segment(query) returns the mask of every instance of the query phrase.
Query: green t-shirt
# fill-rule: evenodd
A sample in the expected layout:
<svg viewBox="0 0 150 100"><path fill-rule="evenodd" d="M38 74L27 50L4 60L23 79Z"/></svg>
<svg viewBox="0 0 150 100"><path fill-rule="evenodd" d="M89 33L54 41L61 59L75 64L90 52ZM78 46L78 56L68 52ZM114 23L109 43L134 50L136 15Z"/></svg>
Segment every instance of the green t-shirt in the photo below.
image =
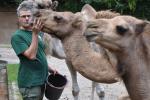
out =
<svg viewBox="0 0 150 100"><path fill-rule="evenodd" d="M44 44L41 37L41 34L39 34L38 40L39 38L38 44L38 48L36 58L35 60L31 60L29 59L23 55L22 54L24 51L28 49L31 43L32 39L32 33L31 31L23 30L17 30L13 35L11 39L11 44L15 52L19 58L20 62L20 64L18 74L18 86L22 88L27 87L35 86L44 84L46 80L48 73L48 65L46 57L44 50Z"/></svg>

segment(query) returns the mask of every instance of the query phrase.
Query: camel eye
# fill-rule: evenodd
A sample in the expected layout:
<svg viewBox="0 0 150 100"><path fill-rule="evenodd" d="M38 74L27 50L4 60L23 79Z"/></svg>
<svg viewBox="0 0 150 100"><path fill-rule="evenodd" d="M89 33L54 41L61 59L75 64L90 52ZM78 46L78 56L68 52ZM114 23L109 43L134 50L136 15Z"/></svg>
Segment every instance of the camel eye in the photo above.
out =
<svg viewBox="0 0 150 100"><path fill-rule="evenodd" d="M119 26L116 26L117 33L122 36L126 34L125 33L129 30L128 29L122 26L118 25Z"/></svg>
<svg viewBox="0 0 150 100"><path fill-rule="evenodd" d="M64 17L58 16L54 16L54 20L59 23L63 18Z"/></svg>

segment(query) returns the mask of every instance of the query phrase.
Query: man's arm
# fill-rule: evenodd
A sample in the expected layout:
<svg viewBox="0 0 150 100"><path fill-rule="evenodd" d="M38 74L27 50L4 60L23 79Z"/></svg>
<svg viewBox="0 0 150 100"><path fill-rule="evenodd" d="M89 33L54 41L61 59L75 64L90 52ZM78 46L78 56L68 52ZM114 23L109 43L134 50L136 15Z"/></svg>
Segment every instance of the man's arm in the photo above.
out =
<svg viewBox="0 0 150 100"><path fill-rule="evenodd" d="M27 58L32 60L35 59L36 59L36 57L38 46L38 34L43 26L43 24L42 24L40 19L36 20L35 19L32 29L32 40L31 44L28 49L24 52L23 51L23 55L27 57Z"/></svg>

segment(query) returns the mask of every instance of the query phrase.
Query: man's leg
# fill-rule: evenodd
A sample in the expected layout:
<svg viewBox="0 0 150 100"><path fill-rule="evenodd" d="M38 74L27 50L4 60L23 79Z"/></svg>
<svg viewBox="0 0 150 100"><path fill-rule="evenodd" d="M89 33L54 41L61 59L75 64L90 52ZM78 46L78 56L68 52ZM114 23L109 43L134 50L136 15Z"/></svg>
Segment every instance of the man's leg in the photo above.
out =
<svg viewBox="0 0 150 100"><path fill-rule="evenodd" d="M45 87L43 84L42 86L38 86L27 88L21 88L19 89L22 96L23 100L42 100L43 98Z"/></svg>

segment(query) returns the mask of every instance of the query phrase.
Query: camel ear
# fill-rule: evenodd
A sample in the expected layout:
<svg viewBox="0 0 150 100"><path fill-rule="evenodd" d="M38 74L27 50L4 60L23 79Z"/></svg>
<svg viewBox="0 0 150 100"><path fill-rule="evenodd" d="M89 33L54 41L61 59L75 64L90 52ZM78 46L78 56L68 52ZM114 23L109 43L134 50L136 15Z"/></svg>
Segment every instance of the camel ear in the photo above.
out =
<svg viewBox="0 0 150 100"><path fill-rule="evenodd" d="M96 11L93 7L88 4L85 4L82 8L81 13L82 13L84 18L87 20L91 19L95 19L96 17L97 12Z"/></svg>
<svg viewBox="0 0 150 100"><path fill-rule="evenodd" d="M145 27L146 27L147 24L150 24L150 22L148 21L143 21L143 22L136 25L136 33L139 34L143 32Z"/></svg>

